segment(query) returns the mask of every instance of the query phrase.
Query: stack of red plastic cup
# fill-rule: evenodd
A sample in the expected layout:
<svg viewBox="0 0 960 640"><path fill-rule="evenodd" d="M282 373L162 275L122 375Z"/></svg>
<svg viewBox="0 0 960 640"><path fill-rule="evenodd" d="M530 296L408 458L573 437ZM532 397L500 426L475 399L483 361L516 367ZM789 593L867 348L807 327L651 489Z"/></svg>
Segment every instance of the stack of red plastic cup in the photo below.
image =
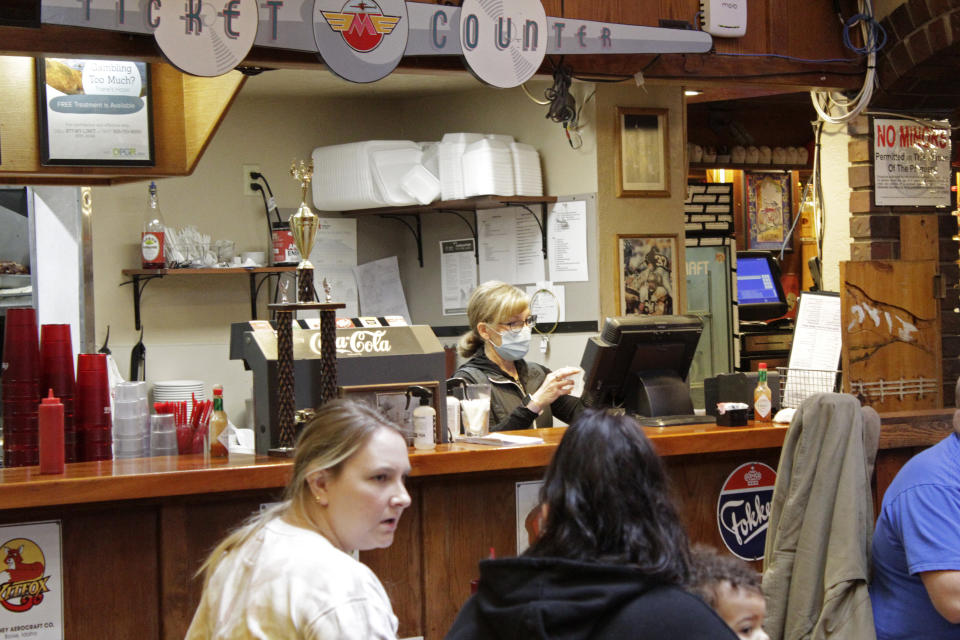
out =
<svg viewBox="0 0 960 640"><path fill-rule="evenodd" d="M78 461L74 411L75 380L71 336L71 326L67 324L42 324L40 335L41 381L41 395L45 396L50 389L64 406L64 462L74 462Z"/></svg>
<svg viewBox="0 0 960 640"><path fill-rule="evenodd" d="M8 467L37 465L39 461L38 452L38 407L40 400L39 386L40 380L40 360L35 309L31 308L11 308L6 311L3 351L3 373L2 377L4 454L4 465Z"/></svg>
<svg viewBox="0 0 960 640"><path fill-rule="evenodd" d="M75 423L79 461L111 460L112 456L111 410L110 405L106 354L79 354L77 363L75 407Z"/></svg>

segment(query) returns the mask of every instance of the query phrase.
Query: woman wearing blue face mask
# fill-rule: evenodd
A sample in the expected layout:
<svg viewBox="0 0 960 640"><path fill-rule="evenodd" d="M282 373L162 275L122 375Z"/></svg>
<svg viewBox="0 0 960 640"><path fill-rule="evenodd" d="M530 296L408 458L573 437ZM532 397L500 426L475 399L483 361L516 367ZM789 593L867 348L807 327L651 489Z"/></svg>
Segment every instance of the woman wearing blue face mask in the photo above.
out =
<svg viewBox="0 0 960 640"><path fill-rule="evenodd" d="M552 372L542 365L524 360L530 345L531 331L536 319L531 314L527 294L504 282L490 281L477 286L466 307L471 329L459 340L458 349L461 356L469 359L453 375L470 383L491 383L490 431L552 427L555 417L570 424L584 408L578 397L569 395L575 385L571 377L581 371L578 367L565 367Z"/></svg>

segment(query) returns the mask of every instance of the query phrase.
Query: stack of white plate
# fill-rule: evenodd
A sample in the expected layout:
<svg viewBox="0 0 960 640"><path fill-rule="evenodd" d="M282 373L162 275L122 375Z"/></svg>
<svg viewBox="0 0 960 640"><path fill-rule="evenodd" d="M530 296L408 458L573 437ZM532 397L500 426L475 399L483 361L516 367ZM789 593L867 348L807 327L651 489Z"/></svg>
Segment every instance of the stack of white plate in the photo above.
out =
<svg viewBox="0 0 960 640"><path fill-rule="evenodd" d="M512 154L508 144L499 140L484 138L467 146L463 154L462 167L464 182L464 197L480 195L499 195L508 196L515 195Z"/></svg>
<svg viewBox="0 0 960 640"><path fill-rule="evenodd" d="M187 405L188 418L192 410L192 398L195 397L197 401L206 400L205 386L204 382L200 380L167 380L154 382L153 391L153 402L178 402L185 401Z"/></svg>
<svg viewBox="0 0 960 640"><path fill-rule="evenodd" d="M515 195L522 196L543 196L543 187L539 153L533 146L514 142L510 144L513 164L515 188Z"/></svg>
<svg viewBox="0 0 960 640"><path fill-rule="evenodd" d="M464 183L464 178L462 162L463 153L468 145L483 139L483 134L473 133L446 133L438 145L438 167L442 200L456 200L465 198Z"/></svg>

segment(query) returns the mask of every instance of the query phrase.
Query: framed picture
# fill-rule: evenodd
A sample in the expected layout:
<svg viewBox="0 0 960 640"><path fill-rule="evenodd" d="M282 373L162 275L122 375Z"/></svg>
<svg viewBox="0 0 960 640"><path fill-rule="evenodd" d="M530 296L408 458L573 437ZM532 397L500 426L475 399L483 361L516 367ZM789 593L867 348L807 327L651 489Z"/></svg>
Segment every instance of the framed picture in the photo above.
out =
<svg viewBox="0 0 960 640"><path fill-rule="evenodd" d="M617 144L618 154L617 163L618 197L644 196L651 197L669 197L668 114L667 109L651 109L618 107L617 134Z"/></svg>
<svg viewBox="0 0 960 640"><path fill-rule="evenodd" d="M152 107L149 66L146 62L112 60L92 60L37 57L37 70L40 153L43 165L112 166L151 166L155 165L152 124Z"/></svg>
<svg viewBox="0 0 960 640"><path fill-rule="evenodd" d="M618 264L619 278L619 315L671 315L679 311L675 306L676 280L675 267L677 263L677 236L619 235L617 240L619 260Z"/></svg>
<svg viewBox="0 0 960 640"><path fill-rule="evenodd" d="M788 236L792 216L791 193L791 174L787 172L764 172L744 171L744 197L745 201L747 249L779 250ZM791 243L787 243L786 251L792 250Z"/></svg>

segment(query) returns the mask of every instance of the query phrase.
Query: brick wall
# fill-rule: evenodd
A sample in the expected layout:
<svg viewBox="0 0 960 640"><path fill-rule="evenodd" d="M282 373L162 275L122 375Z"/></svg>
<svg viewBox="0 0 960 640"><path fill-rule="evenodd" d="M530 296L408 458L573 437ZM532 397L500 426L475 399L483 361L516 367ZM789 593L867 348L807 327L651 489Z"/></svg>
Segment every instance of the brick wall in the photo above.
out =
<svg viewBox="0 0 960 640"><path fill-rule="evenodd" d="M850 254L850 261L887 260L899 260L902 253L938 260L939 268L946 285L946 295L941 301L941 319L943 390L944 406L955 406L955 381L960 375L960 314L955 310L960 309L960 268L958 264L960 253L957 218L952 211L956 208L955 198L950 210L916 207L878 207L873 202L873 164L870 153L871 145L869 117L861 116L847 126L847 132L850 137L848 149L850 196L850 231L852 239ZM934 216L937 224L937 246L923 247L902 247L901 242L906 235L901 228L916 221L907 219L908 216Z"/></svg>

